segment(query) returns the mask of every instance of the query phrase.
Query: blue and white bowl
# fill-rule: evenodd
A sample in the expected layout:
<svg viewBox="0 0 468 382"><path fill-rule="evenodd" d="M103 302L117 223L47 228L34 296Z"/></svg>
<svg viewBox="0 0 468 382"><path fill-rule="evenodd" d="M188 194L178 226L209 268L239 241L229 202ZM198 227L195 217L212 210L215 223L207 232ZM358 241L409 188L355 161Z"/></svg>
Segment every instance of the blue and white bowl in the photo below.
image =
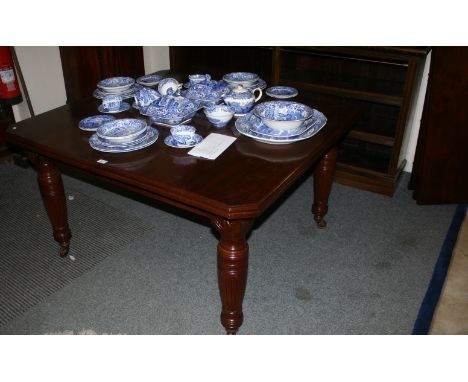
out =
<svg viewBox="0 0 468 382"><path fill-rule="evenodd" d="M166 78L162 80L161 80L158 85L158 90L161 95L171 95L175 94L180 87L181 87L179 83L176 79L172 78Z"/></svg>
<svg viewBox="0 0 468 382"><path fill-rule="evenodd" d="M155 86L161 81L163 77L159 75L152 74L143 76L137 78L136 82L141 85L151 87Z"/></svg>
<svg viewBox="0 0 468 382"><path fill-rule="evenodd" d="M130 142L142 134L147 129L147 125L145 121L139 119L129 118L124 119L120 119L106 123L100 126L96 131L97 136L108 141L123 143Z"/></svg>
<svg viewBox="0 0 468 382"><path fill-rule="evenodd" d="M247 86L251 85L260 78L257 74L248 72L233 72L227 74L223 76L223 80L228 83L234 85L238 85Z"/></svg>
<svg viewBox="0 0 468 382"><path fill-rule="evenodd" d="M90 131L94 131L103 124L115 120L115 116L105 115L96 115L94 116L90 116L81 120L78 125L81 130Z"/></svg>
<svg viewBox="0 0 468 382"><path fill-rule="evenodd" d="M209 122L213 124L215 127L220 128L226 126L233 117L235 112L234 108L230 106L224 105L213 105L204 108L204 112Z"/></svg>
<svg viewBox="0 0 468 382"><path fill-rule="evenodd" d="M120 108L124 98L118 95L108 95L102 99L102 104L103 108L111 112L114 111L118 111Z"/></svg>
<svg viewBox="0 0 468 382"><path fill-rule="evenodd" d="M289 130L298 128L302 123L302 122L311 117L313 113L313 109L306 105L300 103L289 101L271 101L258 104L253 111L255 115L262 119L263 122L270 128L278 130Z"/></svg>
<svg viewBox="0 0 468 382"><path fill-rule="evenodd" d="M161 99L153 103L144 110L141 110L141 114L151 117L151 121L155 123L161 123L171 125L179 124L193 117L200 107L199 104L183 97L163 96Z"/></svg>
<svg viewBox="0 0 468 382"><path fill-rule="evenodd" d="M134 78L128 77L112 77L99 81L97 85L99 88L105 92L114 94L123 92L128 89L130 89L135 82Z"/></svg>
<svg viewBox="0 0 468 382"><path fill-rule="evenodd" d="M196 129L194 126L188 125L179 125L171 128L170 131L172 136L179 144L184 145L189 145L193 140L196 133Z"/></svg>
<svg viewBox="0 0 468 382"><path fill-rule="evenodd" d="M292 87L284 86L276 86L266 89L266 94L271 97L274 98L281 99L285 99L292 98L298 95L298 90Z"/></svg>

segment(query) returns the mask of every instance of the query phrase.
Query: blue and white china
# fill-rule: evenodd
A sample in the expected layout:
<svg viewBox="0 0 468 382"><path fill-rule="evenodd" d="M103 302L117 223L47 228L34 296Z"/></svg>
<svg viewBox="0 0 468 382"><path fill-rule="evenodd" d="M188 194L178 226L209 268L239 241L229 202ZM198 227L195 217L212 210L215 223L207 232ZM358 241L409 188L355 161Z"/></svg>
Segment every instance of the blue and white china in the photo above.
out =
<svg viewBox="0 0 468 382"><path fill-rule="evenodd" d="M203 139L202 135L196 134L195 133L192 140L185 145L180 143L171 135L169 135L165 138L164 143L169 146L171 147L178 148L191 148L195 146L200 143Z"/></svg>
<svg viewBox="0 0 468 382"><path fill-rule="evenodd" d="M250 89L246 89L240 85L233 88L230 92L223 96L225 103L233 108L236 116L244 115L250 111L258 100L262 97L262 90L258 88L252 90ZM255 92L258 91L259 93L257 97L255 97Z"/></svg>
<svg viewBox="0 0 468 382"><path fill-rule="evenodd" d="M150 105L155 101L159 100L162 96L155 90L150 88L142 87L142 88L135 91L135 95L134 96L136 105L137 105L139 109L148 107Z"/></svg>
<svg viewBox="0 0 468 382"><path fill-rule="evenodd" d="M194 126L188 125L178 125L178 126L171 127L170 132L172 136L179 144L183 145L187 145L191 143L192 142L196 132L196 128Z"/></svg>
<svg viewBox="0 0 468 382"><path fill-rule="evenodd" d="M206 116L210 123L212 123L215 127L219 128L223 127L227 125L234 115L234 110L231 106L225 105L213 105L204 108L204 112Z"/></svg>
<svg viewBox="0 0 468 382"><path fill-rule="evenodd" d="M213 105L218 103L222 100L222 96L227 93L228 89L224 88L217 88L216 84L203 84L199 83L192 86L187 90L181 91L181 95L197 103L201 106L206 106Z"/></svg>
<svg viewBox="0 0 468 382"><path fill-rule="evenodd" d="M325 125L327 121L326 117L321 112L314 110L313 116L307 120L303 122L306 126L304 128L304 132L299 135L286 137L282 136L273 136L265 135L255 131L262 131L262 125L264 125L260 118L251 113L237 119L235 126L239 133L252 138L260 142L271 144L288 144L310 138L320 131Z"/></svg>
<svg viewBox="0 0 468 382"><path fill-rule="evenodd" d="M118 111L120 108L121 103L123 102L123 98L121 96L117 95L109 95L105 97L104 97L102 101L102 105L104 109L106 109L110 111Z"/></svg>
<svg viewBox="0 0 468 382"><path fill-rule="evenodd" d="M163 77L159 75L152 74L143 76L137 78L136 82L141 85L151 87L155 86L161 81Z"/></svg>
<svg viewBox="0 0 468 382"><path fill-rule="evenodd" d="M191 121L192 117L185 119L170 120L171 123L165 123L168 121L164 119L160 119L152 117L148 117L148 121L149 125L155 124L158 125L168 127L172 127L176 125L186 124L187 123Z"/></svg>
<svg viewBox="0 0 468 382"><path fill-rule="evenodd" d="M298 90L292 87L284 86L273 86L275 87L271 87L266 90L266 95L267 95L273 98L281 99L285 99L292 98L298 95Z"/></svg>
<svg viewBox="0 0 468 382"><path fill-rule="evenodd" d="M206 83L210 82L211 78L212 77L208 74L192 74L188 76L191 85L193 85L201 83Z"/></svg>
<svg viewBox="0 0 468 382"><path fill-rule="evenodd" d="M123 142L118 140L105 138L101 137L98 136L99 139L109 147L116 146L120 146L123 144L127 144L131 143L132 144L136 144L144 140L147 135L148 131L148 125L141 133L129 140Z"/></svg>
<svg viewBox="0 0 468 382"><path fill-rule="evenodd" d="M158 90L161 95L174 95L181 86L177 80L173 78L166 78L162 80L161 80L158 85Z"/></svg>
<svg viewBox="0 0 468 382"><path fill-rule="evenodd" d="M267 101L269 102L264 102L258 105L254 108L254 114L262 119L263 122L272 129L283 130L288 130L297 128L301 125L303 121L311 117L313 112L313 109L306 105L300 103L289 101Z"/></svg>
<svg viewBox="0 0 468 382"><path fill-rule="evenodd" d="M159 100L154 102L144 110L140 110L141 114L151 117L153 123L161 123L171 125L179 124L193 117L200 107L199 104L183 97L164 96Z"/></svg>
<svg viewBox="0 0 468 382"><path fill-rule="evenodd" d="M98 106L98 111L102 113L118 113L123 112L129 110L131 106L130 104L126 102L122 102L120 105L119 109L115 110L110 110L106 108L102 104Z"/></svg>
<svg viewBox="0 0 468 382"><path fill-rule="evenodd" d="M108 93L117 93L122 92L130 88L135 82L134 78L128 77L112 77L99 81L97 85L100 89Z"/></svg>
<svg viewBox="0 0 468 382"><path fill-rule="evenodd" d="M123 119L120 119L106 123L100 126L96 131L97 136L105 139L110 140L121 143L128 142L132 140L141 134L147 127L146 122L142 120L133 118L127 118Z"/></svg>
<svg viewBox="0 0 468 382"><path fill-rule="evenodd" d="M156 128L148 127L147 133L143 139L137 142L133 142L118 144L109 144L105 142L101 139L95 134L92 135L89 140L90 146L94 149L102 152L115 153L121 153L134 151L142 149L147 147L151 145L157 141L159 133Z"/></svg>
<svg viewBox="0 0 468 382"><path fill-rule="evenodd" d="M115 116L105 115L93 115L95 116L90 116L81 120L78 125L81 130L90 131L96 131L97 128L103 124L111 121L115 120Z"/></svg>
<svg viewBox="0 0 468 382"><path fill-rule="evenodd" d="M223 76L223 80L229 83L229 84L236 85L249 86L259 79L258 75L253 73L247 72L233 72Z"/></svg>
<svg viewBox="0 0 468 382"><path fill-rule="evenodd" d="M100 89L95 89L93 93L93 96L98 99L102 99L107 96L112 94L116 95L120 95L123 99L128 99L133 97L136 89L136 85L122 92L113 93L109 93L104 91Z"/></svg>

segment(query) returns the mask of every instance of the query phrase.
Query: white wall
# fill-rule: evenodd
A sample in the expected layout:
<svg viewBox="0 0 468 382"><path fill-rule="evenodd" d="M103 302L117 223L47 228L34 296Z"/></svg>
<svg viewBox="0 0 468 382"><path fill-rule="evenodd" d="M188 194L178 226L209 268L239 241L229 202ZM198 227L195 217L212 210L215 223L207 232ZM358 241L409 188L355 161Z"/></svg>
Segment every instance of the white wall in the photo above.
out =
<svg viewBox="0 0 468 382"><path fill-rule="evenodd" d="M427 88L431 58L431 51L426 58L419 88L420 89L416 89L416 99L408 117L409 140L407 147L401 149L406 150L405 156L404 156L407 161L405 166L404 171L411 172L412 170L415 154L422 115L425 97Z"/></svg>
<svg viewBox="0 0 468 382"><path fill-rule="evenodd" d="M169 50L169 46L143 46L143 53L144 59L145 75L159 70L170 69Z"/></svg>
<svg viewBox="0 0 468 382"><path fill-rule="evenodd" d="M66 104L66 95L60 56L59 47L26 47L15 47L15 49L31 101L33 110L36 115ZM14 116L17 121L31 117L25 99L22 103L13 107Z"/></svg>

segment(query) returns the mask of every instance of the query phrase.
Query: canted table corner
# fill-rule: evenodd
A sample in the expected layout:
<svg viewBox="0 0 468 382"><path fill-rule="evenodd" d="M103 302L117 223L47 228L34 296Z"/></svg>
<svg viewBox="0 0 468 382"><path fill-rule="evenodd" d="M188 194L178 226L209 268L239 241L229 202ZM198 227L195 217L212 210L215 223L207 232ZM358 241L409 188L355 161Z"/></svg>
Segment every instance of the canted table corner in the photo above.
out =
<svg viewBox="0 0 468 382"><path fill-rule="evenodd" d="M307 171L312 168L314 172L314 191L312 213L318 227L326 227L325 217L328 209L328 198L331 190L336 161L336 144L347 133L358 114L358 110L350 104L313 105L325 114L328 120L327 125L312 138L287 145L268 145L237 134L233 121L225 128L215 132L237 137L236 141L214 161L191 157L187 153L188 149L175 149L164 145L164 139L169 133L169 128L157 126L160 136L156 143L140 151L116 154L95 151L89 145L88 140L92 133L80 130L77 125L81 119L97 113L97 102L86 101L73 106L67 105L15 124L6 130L6 139L9 144L23 150L36 168L40 192L52 226L54 239L59 243L61 256L65 256L69 251L71 236L68 220L64 190L59 168L71 168L114 185L177 207L208 219L220 235L217 251L218 282L222 306L221 311L221 322L228 334L236 334L243 322L242 306L247 283L249 248L246 238L255 221ZM199 115L191 122L203 137L214 131L206 119ZM116 116L123 117L143 118L133 109Z"/></svg>

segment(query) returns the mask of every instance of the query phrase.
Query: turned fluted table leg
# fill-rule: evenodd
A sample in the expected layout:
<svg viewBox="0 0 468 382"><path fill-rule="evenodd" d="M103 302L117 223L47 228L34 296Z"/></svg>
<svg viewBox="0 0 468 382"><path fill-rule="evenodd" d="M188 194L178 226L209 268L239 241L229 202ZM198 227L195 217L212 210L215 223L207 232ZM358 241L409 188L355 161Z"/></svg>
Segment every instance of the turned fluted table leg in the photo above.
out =
<svg viewBox="0 0 468 382"><path fill-rule="evenodd" d="M28 154L28 158L33 162L37 171L37 178L43 202L53 229L53 238L59 243L60 247L59 255L63 257L68 254L71 236L71 232L68 225L67 210L63 184L60 172L53 163L42 157L34 154Z"/></svg>
<svg viewBox="0 0 468 382"><path fill-rule="evenodd" d="M218 246L218 281L220 294L222 303L221 322L228 334L236 334L243 321L243 316L242 305L247 281L248 259L249 248L246 240L246 236L252 226L253 220L242 220L230 221L219 218L215 218L212 223L221 236Z"/></svg>
<svg viewBox="0 0 468 382"><path fill-rule="evenodd" d="M327 223L324 218L328 210L328 199L331 191L336 165L337 152L336 147L333 147L321 160L317 165L314 172L314 200L312 208L312 212L315 220L319 228L325 228Z"/></svg>

